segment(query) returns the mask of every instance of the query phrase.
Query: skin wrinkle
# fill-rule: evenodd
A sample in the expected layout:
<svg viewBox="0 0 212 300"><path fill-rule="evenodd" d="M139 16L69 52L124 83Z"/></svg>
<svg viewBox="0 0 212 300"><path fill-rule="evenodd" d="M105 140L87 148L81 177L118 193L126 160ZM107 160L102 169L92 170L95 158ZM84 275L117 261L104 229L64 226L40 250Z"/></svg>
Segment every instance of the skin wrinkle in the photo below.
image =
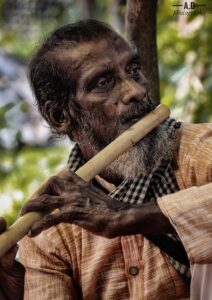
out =
<svg viewBox="0 0 212 300"><path fill-rule="evenodd" d="M99 39L86 42L79 43L77 46L71 49L70 55L73 60L78 60L79 58L82 63L87 63L86 56L90 54L89 59L93 59L94 62L97 56L100 56L93 50L97 48L97 43L99 49L102 49L101 54L103 55L109 52L104 52L103 49L105 50L109 50L110 51L114 49L115 52L119 52L120 55L123 55L125 51L127 51L132 50L128 44L121 37L114 34L113 34L107 38L100 40ZM113 43L113 39L112 35L115 35L116 43ZM122 50L120 53L120 48L122 48Z"/></svg>
<svg viewBox="0 0 212 300"><path fill-rule="evenodd" d="M81 44L67 54L70 59L80 61L79 66L78 86L75 101L79 106L79 113L75 115L78 126L78 133L73 134L75 140L81 148L87 159L93 156L103 148L121 133L129 127L130 122L134 119L142 117L148 113L155 107L150 98L146 94L144 87L146 83L143 78L143 76L140 72L137 80L126 76L126 70L132 59L138 57L135 53L121 38L117 38L118 43L115 47L104 40ZM106 169L105 173L111 174L108 177L131 178L141 175L146 175L151 169L159 164L163 158L171 159L173 154L174 142L168 136L167 131L163 129L163 125L160 125L139 143L121 156L110 165ZM93 80L100 71L104 71L109 68L116 80L112 89L102 91L92 90L87 92L87 84ZM132 101L128 102L127 98L125 99L130 92L132 95ZM141 96L145 98L140 100Z"/></svg>
<svg viewBox="0 0 212 300"><path fill-rule="evenodd" d="M74 63L78 83L75 88L76 94L72 100L72 104L69 108L69 112L72 117L72 127L67 128L69 137L77 142L85 156L88 159L92 157L132 124L130 122L134 119L142 117L152 110L154 106L149 98L146 94L146 82L141 72L136 73L136 78L128 74L128 70L134 60L138 61L137 55L123 39L115 36L116 43L113 43L114 37L95 41L81 43L73 48L71 47L55 52L57 58L69 73L73 72L72 65ZM164 156L169 159L174 146L167 136L166 131L162 134L159 125L159 129L154 131L129 151L125 153L109 166L107 168L105 172L107 178L130 178L143 174L147 174L156 163L157 166ZM98 80L98 74L106 71L114 77L114 86L108 90L94 89L88 90L88 86L92 80ZM61 127L65 133L65 127Z"/></svg>
<svg viewBox="0 0 212 300"><path fill-rule="evenodd" d="M87 70L93 69L93 66L97 67L98 64L97 57L101 63L103 59L102 53L109 53L112 49L108 45L112 44L105 41L98 41L99 45L100 51L94 55L95 61L87 62L87 56L91 55L89 51L93 50L94 46L96 50L97 41L94 42L83 43L75 47L75 49L68 49L66 46L66 49L57 49L54 54L57 54L55 58L58 64L65 68L67 70L66 74L71 71L75 73L75 77L80 78L77 82L82 82L81 78L86 71ZM73 118L73 114L71 108L76 109L77 104L80 104L81 108L84 104L83 97L85 93L85 88L81 88L82 84L77 85L75 82L74 90L78 90L78 100L80 97L81 101L76 102L74 94L73 97L72 104L69 111L72 118L72 126L76 125L77 121L77 118ZM117 105L119 107L118 103L119 103L120 92L118 91L123 88L121 86L120 89L115 89L113 97L113 104L108 102L108 95L105 95L104 99L102 96L101 100L105 105L110 107L111 114L110 118L114 118L114 112L113 105ZM135 56L134 52L130 51L130 48L121 38L117 38L122 48L121 55L121 64ZM99 94L95 94L97 95L93 95L92 100L99 101ZM117 55L116 51L114 48L110 59ZM122 94L127 92L127 86L128 82L125 82L126 86ZM74 139L73 135L69 132L70 138ZM120 58L120 48L119 50L119 60ZM110 63L107 57L107 63ZM88 100L86 105L89 106ZM75 65L73 70L73 64ZM108 48L105 50L104 48Z"/></svg>
<svg viewBox="0 0 212 300"><path fill-rule="evenodd" d="M103 49L97 53L93 54L93 49L95 49L97 42L93 41L88 43L83 43L73 49L68 50L66 49L60 53L59 57L65 61L64 66L69 61L77 63L77 69L81 68L81 73L82 78L78 81L80 82L78 89L84 91L85 84L80 84L85 80L84 77L89 78L93 74L88 74L93 72L93 67L98 72L97 68L103 69L105 68L106 70L111 68L110 60L107 56L104 58L102 53L107 53L113 51L111 57L113 57L113 53L116 54L116 49L111 48L110 43L106 43L108 42L104 40L102 41L98 41L98 48ZM122 49L122 53L119 55L120 65L124 64L128 61L130 61L135 55L137 58L137 54L133 52L129 54L129 46L125 43L127 47L125 46L126 50ZM100 66L97 66L99 62ZM88 75L85 75L87 71ZM123 44L122 47L123 49Z"/></svg>
<svg viewBox="0 0 212 300"><path fill-rule="evenodd" d="M134 211L134 206L127 203L122 203L113 199L112 199L91 185L85 183L75 175L71 175L63 181L63 185L66 187L66 192L63 192L65 204L61 207L60 211L50 216L45 217L44 219L33 226L31 232L31 236L38 234L42 230L61 222L61 217L64 222L71 222L86 228L93 232L100 234L105 237L112 238L118 235L120 230L130 221L131 225L136 226L137 224L132 216L137 212L137 207ZM149 221L145 219L146 213L149 215L149 208L152 212L151 215L154 219L158 212L157 208L153 208L149 203L142 206L141 209L145 206L145 212L142 219L142 225ZM79 186L84 187L84 190L81 190L80 195L81 197L77 196L77 189L75 195L73 195L72 187L66 185L73 177L75 182L76 180ZM131 234L132 226L124 231L124 235ZM32 204L30 210L37 206L32 206L35 200L31 200ZM60 186L60 179L58 183L62 192L64 188ZM92 206L92 215L90 215L90 209ZM57 186L56 179L52 178ZM111 222L111 213L113 213L113 217ZM120 222L120 227L115 225ZM70 208L70 198L71 200L71 211ZM54 186L54 187L57 191L58 187ZM78 205L80 201L82 205ZM140 211L138 215L142 215ZM86 197L88 193L90 196ZM49 201L51 207L52 203ZM101 217L103 213L104 218ZM91 221L95 219L94 223Z"/></svg>
<svg viewBox="0 0 212 300"><path fill-rule="evenodd" d="M90 60L83 64L83 59L81 63L82 69L81 74L82 72L81 84L79 85L79 89L83 91L87 90L86 89L87 84L95 78L98 74L99 73L109 72L110 71L115 73L116 71L113 62L106 56L107 57L102 57L102 53L98 54L100 55L96 55L94 59L90 59ZM123 69L125 69L130 62L134 59L138 60L138 56L135 52L130 54L127 52L125 53L120 56L119 57L119 65L124 66L122 65L127 66ZM104 50L109 52L109 49ZM111 57L113 56L112 54Z"/></svg>
<svg viewBox="0 0 212 300"><path fill-rule="evenodd" d="M159 127L151 133L129 150L123 154L108 166L106 169L108 172L118 176L120 178L134 179L134 178L142 175L145 176L150 171L154 168L158 167L161 162L163 158L172 159L175 147L175 143L174 140L170 139L166 131L164 133L164 124ZM97 152L96 148L100 149L99 148L99 142L96 137L97 135L92 133L87 132L87 137L90 133L90 137L87 141L89 144L92 140L92 146ZM167 144L170 145L168 149L166 148ZM166 145L164 148L164 144Z"/></svg>
<svg viewBox="0 0 212 300"><path fill-rule="evenodd" d="M141 141L132 148L123 154L105 169L110 173L115 173L118 177L132 179L141 175L145 175L154 167L158 166L163 158L171 159L175 150L175 144L174 139L170 138L164 124L161 124ZM109 140L102 139L102 136L96 132L94 128L92 128L93 120L99 119L98 123L104 122L104 115L103 117L97 108L87 121L86 116L83 116L81 129L83 133L83 139L85 143L90 145L96 152L100 151L104 147L121 133L128 128L127 123L128 121L148 113L153 109L154 105L150 104L151 100L147 98L145 106L143 101L142 105L133 106L131 110L127 111L127 113L120 116L120 118L117 122L117 130L113 137Z"/></svg>

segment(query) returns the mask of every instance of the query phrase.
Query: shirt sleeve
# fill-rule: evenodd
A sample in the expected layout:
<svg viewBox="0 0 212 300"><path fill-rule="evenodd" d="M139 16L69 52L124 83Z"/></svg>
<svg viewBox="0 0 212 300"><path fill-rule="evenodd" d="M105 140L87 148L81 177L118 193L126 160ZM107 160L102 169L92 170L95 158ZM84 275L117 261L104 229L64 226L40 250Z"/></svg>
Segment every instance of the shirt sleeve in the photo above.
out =
<svg viewBox="0 0 212 300"><path fill-rule="evenodd" d="M212 240L212 183L199 187L192 187L173 194L167 195L158 199L158 204L164 215L168 218L182 240L190 261L192 264L197 263L201 264L204 263L212 263L212 246L211 248Z"/></svg>
<svg viewBox="0 0 212 300"><path fill-rule="evenodd" d="M33 299L42 300L52 299L57 300L72 300L79 299L76 290L72 276L72 270L70 265L55 245L53 244L46 231L41 233L41 234L34 238L30 238L26 237L21 241L19 253L21 262L25 267L26 271L25 278L25 288L24 299L29 300ZM54 231L52 227L51 231Z"/></svg>
<svg viewBox="0 0 212 300"><path fill-rule="evenodd" d="M167 195L158 199L159 206L165 216L169 219L182 241L187 252L189 259L192 264L197 263L201 264L206 263L212 263L212 124L196 124L191 126L184 126L185 129L181 139L179 155L179 163L181 166L178 174L181 174L181 191L173 194Z"/></svg>

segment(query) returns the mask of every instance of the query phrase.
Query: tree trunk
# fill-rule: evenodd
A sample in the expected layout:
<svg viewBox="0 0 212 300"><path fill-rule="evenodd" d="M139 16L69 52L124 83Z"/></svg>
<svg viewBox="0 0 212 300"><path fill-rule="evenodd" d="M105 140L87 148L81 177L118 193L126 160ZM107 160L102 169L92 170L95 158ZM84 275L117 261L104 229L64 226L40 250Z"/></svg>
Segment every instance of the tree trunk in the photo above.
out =
<svg viewBox="0 0 212 300"><path fill-rule="evenodd" d="M125 22L124 18L124 14L121 13L121 9L120 0L112 0L114 1L109 1L108 8L109 22L115 30L117 32L120 34L122 34L124 29L124 22Z"/></svg>
<svg viewBox="0 0 212 300"><path fill-rule="evenodd" d="M126 19L126 26L127 36L128 40L132 46L136 47L138 51L141 55L142 61L142 69L143 73L148 80L148 88L150 97L158 104L160 101L159 72L158 69L157 48L156 33L156 22L157 4L157 0L127 0Z"/></svg>
<svg viewBox="0 0 212 300"><path fill-rule="evenodd" d="M90 19L94 17L94 10L95 4L95 0L81 0L82 17L84 19Z"/></svg>

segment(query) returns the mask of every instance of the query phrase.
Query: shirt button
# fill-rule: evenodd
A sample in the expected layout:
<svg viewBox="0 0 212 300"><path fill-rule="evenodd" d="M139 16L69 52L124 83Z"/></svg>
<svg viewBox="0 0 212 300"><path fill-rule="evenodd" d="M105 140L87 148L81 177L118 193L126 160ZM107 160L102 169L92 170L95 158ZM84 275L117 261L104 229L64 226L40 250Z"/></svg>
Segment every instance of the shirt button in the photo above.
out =
<svg viewBox="0 0 212 300"><path fill-rule="evenodd" d="M133 266L129 268L129 274L135 276L137 275L139 271L137 267Z"/></svg>

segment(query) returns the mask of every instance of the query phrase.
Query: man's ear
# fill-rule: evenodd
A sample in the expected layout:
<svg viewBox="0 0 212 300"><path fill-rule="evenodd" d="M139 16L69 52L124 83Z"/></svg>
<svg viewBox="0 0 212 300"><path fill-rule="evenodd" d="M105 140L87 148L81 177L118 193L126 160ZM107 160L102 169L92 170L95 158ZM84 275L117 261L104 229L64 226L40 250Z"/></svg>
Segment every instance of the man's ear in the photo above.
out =
<svg viewBox="0 0 212 300"><path fill-rule="evenodd" d="M73 116L73 112L68 111L61 107L56 107L52 101L47 101L44 106L44 113L47 120L51 127L53 127L56 131L57 132L63 134L67 134L71 132L73 128L74 123Z"/></svg>

